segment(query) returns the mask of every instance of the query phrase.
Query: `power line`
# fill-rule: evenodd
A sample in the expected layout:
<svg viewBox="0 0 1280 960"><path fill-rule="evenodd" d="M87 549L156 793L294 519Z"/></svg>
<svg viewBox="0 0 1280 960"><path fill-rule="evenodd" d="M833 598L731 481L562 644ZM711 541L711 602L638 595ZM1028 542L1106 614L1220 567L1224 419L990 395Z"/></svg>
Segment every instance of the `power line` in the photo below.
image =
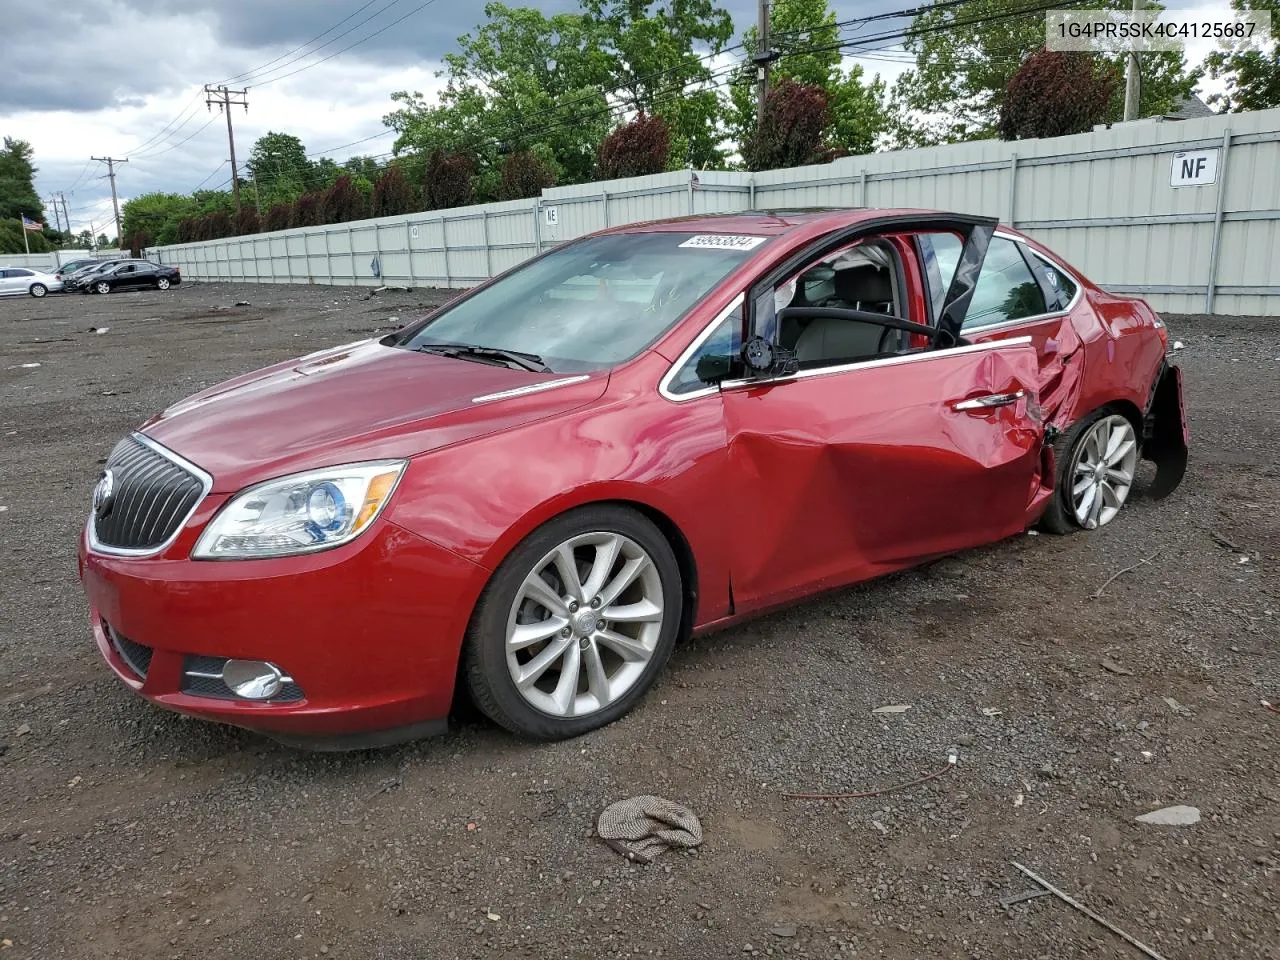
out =
<svg viewBox="0 0 1280 960"><path fill-rule="evenodd" d="M228 84L246 79L252 75L261 72L285 58L289 57L323 37L374 4L378 0L368 0L345 18L332 25L321 33L279 56L246 72L218 81L217 84Z"/></svg>
<svg viewBox="0 0 1280 960"><path fill-rule="evenodd" d="M129 162L128 158L120 159L109 157L92 157L91 159L106 163L109 171L106 176L110 181L113 207L117 229L117 242L120 242L122 235L118 198L116 187L116 175L114 167L115 163L125 163Z"/></svg>
<svg viewBox="0 0 1280 960"><path fill-rule="evenodd" d="M193 97L179 112L175 117L162 127L160 131L138 144L130 152L138 155L168 133L176 133L181 127L186 125L195 114L195 109L198 105L200 96L198 91ZM181 120L181 124L177 128L173 127Z"/></svg>
<svg viewBox="0 0 1280 960"><path fill-rule="evenodd" d="M195 131L183 139L165 147L159 151L143 155L143 159L153 159L168 153L184 145L208 128L218 118L214 117L210 117L204 124ZM135 155L134 160L138 159Z"/></svg>

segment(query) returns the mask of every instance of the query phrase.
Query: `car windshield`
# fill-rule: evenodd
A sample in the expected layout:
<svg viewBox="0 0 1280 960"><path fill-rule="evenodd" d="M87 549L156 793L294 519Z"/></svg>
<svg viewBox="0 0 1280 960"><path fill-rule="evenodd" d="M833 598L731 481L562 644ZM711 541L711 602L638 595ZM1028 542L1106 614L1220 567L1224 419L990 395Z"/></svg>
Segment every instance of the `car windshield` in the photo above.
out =
<svg viewBox="0 0 1280 960"><path fill-rule="evenodd" d="M636 355L676 323L720 281L764 243L768 238L667 232L604 235L569 244L534 261L435 316L425 326L413 329L397 344L408 349L458 354L457 347L487 347L487 355L469 354L485 362L504 362L493 351L514 353L556 372L574 372L611 367Z"/></svg>

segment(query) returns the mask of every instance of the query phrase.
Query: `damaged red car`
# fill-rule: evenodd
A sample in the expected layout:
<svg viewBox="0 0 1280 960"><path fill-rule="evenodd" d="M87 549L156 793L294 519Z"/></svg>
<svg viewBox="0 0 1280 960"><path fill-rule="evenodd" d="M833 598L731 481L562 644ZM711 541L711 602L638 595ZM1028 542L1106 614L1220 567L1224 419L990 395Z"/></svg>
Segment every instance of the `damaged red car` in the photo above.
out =
<svg viewBox="0 0 1280 960"><path fill-rule="evenodd" d="M532 259L389 336L331 349L242 376L174 405L119 442L107 461L80 546L80 568L100 652L123 682L156 705L320 748L378 745L441 730L460 686L493 721L531 739L572 737L621 717L649 690L678 640L828 590L1016 534L1035 524L1063 535L1112 523L1136 488L1142 458L1148 495L1165 496L1180 483L1188 453L1179 370L1166 360L1166 327L1144 301L1109 295L1040 244L984 218L924 211L849 210L757 213L632 225L581 238Z"/></svg>

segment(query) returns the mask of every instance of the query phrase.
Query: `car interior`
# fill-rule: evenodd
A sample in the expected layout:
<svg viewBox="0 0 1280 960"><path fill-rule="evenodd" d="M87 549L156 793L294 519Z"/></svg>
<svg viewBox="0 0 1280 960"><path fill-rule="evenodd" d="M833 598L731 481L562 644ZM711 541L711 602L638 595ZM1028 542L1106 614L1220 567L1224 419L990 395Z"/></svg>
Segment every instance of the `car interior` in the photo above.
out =
<svg viewBox="0 0 1280 960"><path fill-rule="evenodd" d="M858 310L906 320L902 290L901 271L896 252L884 241L873 240L840 250L817 262L775 290L775 310L791 307L824 307ZM786 319L781 322L778 333L778 345L795 352L801 369L820 367L836 363L870 359L899 351L908 345L908 334L865 321L840 318Z"/></svg>

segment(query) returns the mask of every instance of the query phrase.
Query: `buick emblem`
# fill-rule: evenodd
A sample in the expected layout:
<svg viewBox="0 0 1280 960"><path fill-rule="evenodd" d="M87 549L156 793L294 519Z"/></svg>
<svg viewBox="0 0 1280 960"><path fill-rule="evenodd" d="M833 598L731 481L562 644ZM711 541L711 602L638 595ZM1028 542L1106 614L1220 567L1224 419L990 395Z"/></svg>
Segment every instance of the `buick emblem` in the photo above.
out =
<svg viewBox="0 0 1280 960"><path fill-rule="evenodd" d="M100 519L104 518L111 510L114 494L114 477L112 469L106 469L94 489L92 497L92 509L95 516Z"/></svg>

